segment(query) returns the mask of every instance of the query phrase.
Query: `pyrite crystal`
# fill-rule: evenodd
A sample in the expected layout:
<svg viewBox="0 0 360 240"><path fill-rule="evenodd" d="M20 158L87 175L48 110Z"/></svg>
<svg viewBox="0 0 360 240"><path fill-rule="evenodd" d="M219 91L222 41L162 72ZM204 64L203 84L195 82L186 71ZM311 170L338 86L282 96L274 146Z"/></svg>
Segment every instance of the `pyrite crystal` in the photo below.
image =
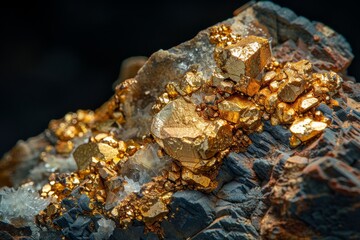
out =
<svg viewBox="0 0 360 240"><path fill-rule="evenodd" d="M360 219L360 144L359 85L346 76L345 71L353 58L349 46L342 37L325 26L295 15L291 10L282 8L269 2L258 2L239 9L233 18L202 31L193 39L169 50L156 52L145 62L146 58L133 58L124 62L114 96L96 111L79 111L67 114L63 119L50 121L49 128L42 134L25 142L19 142L0 162L0 183L17 189L0 189L0 235L17 237L23 234L43 239L183 239L306 239L331 237L353 239L360 238L359 228L353 219ZM24 200L36 206L28 211L16 206Z"/></svg>

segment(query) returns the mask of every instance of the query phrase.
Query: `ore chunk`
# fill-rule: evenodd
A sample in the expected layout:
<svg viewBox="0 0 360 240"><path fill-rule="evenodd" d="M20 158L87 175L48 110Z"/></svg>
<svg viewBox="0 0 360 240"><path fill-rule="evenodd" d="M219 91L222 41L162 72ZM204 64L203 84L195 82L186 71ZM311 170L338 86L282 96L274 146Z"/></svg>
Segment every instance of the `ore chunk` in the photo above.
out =
<svg viewBox="0 0 360 240"><path fill-rule="evenodd" d="M320 103L319 109L339 126L331 125L318 141L311 142L293 150L288 150L290 131L280 126L272 126L267 122L263 133L249 136L253 142L248 151L239 154L231 153L224 159L218 176L219 188L211 194L188 191L175 193L172 200L170 218L162 224L165 239L260 239L328 239L333 238L360 239L357 221L359 217L359 163L358 158L359 114L356 104L359 99L359 85L346 80L348 87L339 92L339 105L334 112L325 104ZM222 23L241 38L249 35L260 36L264 39L272 39L273 54L281 62L295 62L301 59L309 59L317 70L331 70L336 71L328 75L298 76L289 72L290 82L285 85L273 84L268 88L280 90L279 98L276 93L267 99L264 111L277 114L280 122L285 123L291 114L275 110L280 105L282 110L293 104L295 97L304 97L314 89L302 90L304 82L315 80L321 85L329 83L329 93L325 88L316 90L325 91L330 97L341 81L336 72L344 74L353 57L350 47L343 37L321 23L312 22L272 3L263 1L250 4L231 19ZM256 64L249 64L255 59L259 60L257 51L242 60L234 53L241 48L235 44L222 51L223 61L214 62L214 50L219 47L209 41L209 30L204 30L193 39L169 50L161 50L153 54L132 80L135 91L126 95L125 124L133 126L123 136L117 126L112 129L114 136L125 137L134 136L141 137L143 132L148 133L150 113L149 108L163 92L168 82L179 82L190 71L194 70L206 80L210 80L216 66L225 72L223 79L215 85L220 92L232 88L239 93L252 96L258 87L258 81L253 77L245 78L240 76L255 76L262 69ZM40 136L21 143L0 162L0 178L0 184L19 185L25 179L31 179L37 184L47 180L48 174L34 174L42 155L49 143L56 144L57 138ZM74 224L76 217L82 215L86 207L78 200L77 204L67 203L62 215L54 222L64 226L62 233L69 239L97 239L98 234L90 234L91 224L84 228L81 221ZM135 222L126 229L116 228L111 239L159 239L154 233L144 234L144 223ZM195 164L204 163L203 158L211 158L212 151L227 141L226 135L204 143L200 148L194 147L192 138L189 144L197 157ZM93 157L102 158L97 152L106 153L105 159L110 159L117 155L115 150L105 145L100 145L102 149L95 150L95 154L85 155L92 150L87 149L77 157L79 169L86 168ZM201 91L199 79L189 78L186 84L181 85L191 96L185 100L191 102L201 96L195 91ZM310 140L314 134L319 135L309 122L291 131L304 141ZM259 180L268 178L269 172L264 173L263 159L275 162L270 183L260 188ZM125 179L124 192L140 192L141 185L135 178ZM316 104L313 98L297 105L306 118ZM157 168L149 158L145 157L143 168ZM175 90L166 98L170 105L177 94ZM195 140L204 141L203 137L210 139L212 134L205 133ZM182 171L178 171L172 180L180 182ZM111 113L106 117L121 118L121 112ZM207 104L214 103L218 95L206 99ZM185 115L197 117L194 111L187 110ZM117 93L114 100L123 101L122 95ZM160 144L168 135L163 139L153 134ZM181 158L190 151L179 151ZM265 85L273 80L270 74ZM97 217L90 217L96 226ZM80 187L91 188L89 183ZM173 133L179 130L171 126ZM181 139L179 147L186 142ZM129 159L136 161L137 155ZM167 152L175 150L167 147ZM334 157L319 158L324 155ZM189 187L180 183L180 187ZM191 132L194 128L186 129ZM243 47L252 45L247 43Z"/></svg>
<svg viewBox="0 0 360 240"><path fill-rule="evenodd" d="M171 156L181 162L197 163L202 159L209 159L216 153L224 149L230 145L232 136L231 129L225 121L220 119L215 121L206 121L196 113L194 104L186 102L183 98L178 98L165 106L159 113L155 115L151 128L151 132L160 146Z"/></svg>
<svg viewBox="0 0 360 240"><path fill-rule="evenodd" d="M326 128L327 124L322 122L313 121L313 120L309 118L305 118L303 119L299 119L295 121L294 122L291 126L290 129L291 132L302 141L306 141L312 138L321 133Z"/></svg>
<svg viewBox="0 0 360 240"><path fill-rule="evenodd" d="M80 145L75 151L74 154L73 154L79 170L85 169L91 162L92 158L95 157L102 158L104 157L100 151L97 144L95 143L88 143Z"/></svg>
<svg viewBox="0 0 360 240"><path fill-rule="evenodd" d="M256 78L271 58L271 54L270 45L268 40L260 37L250 36L241 40L235 45L231 45L221 50L221 53L219 54L220 62L220 66L223 70L229 74L230 78L236 82L239 82L242 76L247 76L252 78Z"/></svg>
<svg viewBox="0 0 360 240"><path fill-rule="evenodd" d="M294 78L292 79L291 79L279 89L279 91L278 96L280 100L290 103L295 101L300 94L305 90L305 82L303 79L299 78Z"/></svg>
<svg viewBox="0 0 360 240"><path fill-rule="evenodd" d="M220 113L220 117L224 119L233 123L239 124L242 128L247 129L255 129L260 123L261 119L261 115L260 108L251 101L247 100L247 99L240 96L233 96L218 104L219 111Z"/></svg>

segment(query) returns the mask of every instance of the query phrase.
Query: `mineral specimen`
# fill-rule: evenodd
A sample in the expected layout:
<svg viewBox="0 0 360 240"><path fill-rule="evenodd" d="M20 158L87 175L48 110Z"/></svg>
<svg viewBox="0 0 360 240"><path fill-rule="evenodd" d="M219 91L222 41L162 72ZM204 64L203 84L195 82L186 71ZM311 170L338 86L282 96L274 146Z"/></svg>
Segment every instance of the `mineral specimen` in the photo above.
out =
<svg viewBox="0 0 360 240"><path fill-rule="evenodd" d="M18 236L21 228L31 226L31 231L25 234L44 239L54 239L63 236L69 239L288 239L303 239L332 237L356 239L360 237L359 229L349 219L359 219L360 173L359 154L360 118L358 98L360 87L345 75L344 71L351 61L350 47L342 37L334 32L329 38L327 27L319 23L313 23L269 2L258 2L242 8L233 19L227 20L201 32L193 39L169 50L156 52L140 67L145 58L135 58L124 63L113 97L97 110L68 113L63 119L51 121L45 133L26 142L20 142L0 163L0 184L21 187L17 190L6 188L0 191L0 229L0 234ZM29 197L29 203L19 206L15 200L13 209L6 209L15 195L21 201ZM23 189L31 184L40 193L40 197L33 192L24 194Z"/></svg>

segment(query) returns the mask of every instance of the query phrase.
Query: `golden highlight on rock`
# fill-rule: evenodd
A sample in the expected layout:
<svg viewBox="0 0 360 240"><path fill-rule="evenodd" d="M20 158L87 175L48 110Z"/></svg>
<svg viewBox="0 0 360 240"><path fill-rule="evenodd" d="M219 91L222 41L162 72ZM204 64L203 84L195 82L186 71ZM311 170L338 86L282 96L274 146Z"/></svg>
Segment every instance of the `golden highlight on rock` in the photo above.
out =
<svg viewBox="0 0 360 240"><path fill-rule="evenodd" d="M90 198L91 214L100 213L116 221L118 225L125 227L134 220L143 221L148 230L161 234L160 220L168 217L168 205L174 192L186 189L194 189L204 191L211 191L217 187L216 178L222 159L230 150L235 151L245 150L251 142L248 135L252 133L262 131L264 121L269 121L273 125L281 124L291 132L290 146L294 147L312 140L323 132L329 121L316 107L322 103L331 105L331 98L341 86L341 77L334 72L316 71L307 59L296 62L281 63L272 58L270 40L256 36L241 36L234 34L229 26L219 25L210 29L209 41L214 45L214 60L216 64L210 77L205 77L195 69L189 69L181 79L167 83L152 106L148 107L150 115L146 123L138 123L149 127L143 136L130 131L126 126L133 126L138 119L128 118L130 112L135 111L129 104L140 93L135 79L125 80L117 86L115 96L95 112L83 111L66 115L62 120L53 120L48 127L58 139L55 150L60 154L72 154L79 170L70 174L51 174L49 181L42 189L41 197L50 197L52 202L46 210L37 217L38 223L52 226L52 220L62 214L61 200L71 198L72 194L85 194ZM135 175L139 169L144 169L145 175ZM80 144L74 139L82 136L84 142Z"/></svg>

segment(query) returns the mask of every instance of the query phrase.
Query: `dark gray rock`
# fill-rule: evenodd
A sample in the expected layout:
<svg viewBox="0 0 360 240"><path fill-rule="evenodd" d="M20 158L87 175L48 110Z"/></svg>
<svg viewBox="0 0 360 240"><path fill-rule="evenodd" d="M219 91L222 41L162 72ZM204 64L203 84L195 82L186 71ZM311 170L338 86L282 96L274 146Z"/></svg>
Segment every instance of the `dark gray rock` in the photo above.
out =
<svg viewBox="0 0 360 240"><path fill-rule="evenodd" d="M326 128L323 133L316 146L317 150L315 151L310 151L312 152L308 155L313 158L318 157L324 156L334 149L337 144L336 142L338 138L337 137L337 133L331 129L327 128Z"/></svg>
<svg viewBox="0 0 360 240"><path fill-rule="evenodd" d="M185 239L194 235L206 227L214 220L215 214L214 205L209 196L199 192L195 191L183 191L174 193L170 206L171 212L175 214L173 218L169 218L169 220L165 221L161 224L165 234L165 239Z"/></svg>
<svg viewBox="0 0 360 240"><path fill-rule="evenodd" d="M123 239L130 240L134 239L145 240L157 240L159 239L157 235L153 233L144 234L144 225L138 225L136 222L135 225L130 226L128 229L122 229L116 228L110 238L110 240L125 240Z"/></svg>
<svg viewBox="0 0 360 240"><path fill-rule="evenodd" d="M358 167L360 165L356 164L360 161L360 145L359 141L353 140L351 140L343 144L343 150L338 154L338 158L341 160L354 167ZM359 170L360 170L360 168L356 168Z"/></svg>
<svg viewBox="0 0 360 240"><path fill-rule="evenodd" d="M283 171L284 165L286 161L290 156L288 153L279 153L279 155L277 163L274 165L272 175L275 179L278 179L280 175L281 175Z"/></svg>
<svg viewBox="0 0 360 240"><path fill-rule="evenodd" d="M332 115L333 111L329 106L323 103L322 103L317 107L317 111L318 110L322 112L328 117Z"/></svg>
<svg viewBox="0 0 360 240"><path fill-rule="evenodd" d="M86 211L91 211L90 206L89 208L90 201L89 197L87 195L83 194L82 194L79 199L78 202L79 207L83 210Z"/></svg>
<svg viewBox="0 0 360 240"><path fill-rule="evenodd" d="M291 135L290 131L282 126L278 125L276 126L272 126L269 121L265 121L267 122L264 122L264 131L269 132L274 139L278 141L274 141L274 143L277 142L279 142L285 145L285 146L289 146L289 139Z"/></svg>
<svg viewBox="0 0 360 240"><path fill-rule="evenodd" d="M76 206L76 204L74 200L72 199L68 199L66 198L62 200L62 206L69 210L70 209Z"/></svg>
<svg viewBox="0 0 360 240"><path fill-rule="evenodd" d="M347 120L347 112L343 109L338 109L340 110L336 111L336 116L343 122Z"/></svg>
<svg viewBox="0 0 360 240"><path fill-rule="evenodd" d="M225 158L223 164L226 165L233 175L234 176L239 176L243 177L250 178L254 177L254 173L250 167L246 164L247 162L247 158L242 154L231 153L226 157Z"/></svg>
<svg viewBox="0 0 360 240"><path fill-rule="evenodd" d="M356 239L360 238L360 231L358 221L355 219L360 219L360 207L358 204L360 201L360 172L344 163L334 158L328 157L324 157L310 164L304 171L304 181L301 182L299 191L290 202L290 206L289 211L294 215L298 217L308 224L317 231L326 236L333 236L348 239ZM305 209L303 206L307 206Z"/></svg>
<svg viewBox="0 0 360 240"><path fill-rule="evenodd" d="M257 159L254 161L253 168L256 174L261 181L267 181L270 179L272 171L273 166L272 163L267 160L263 159Z"/></svg>
<svg viewBox="0 0 360 240"><path fill-rule="evenodd" d="M90 232L86 230L91 221L92 220L88 217L82 216L78 216L74 223L70 225L68 237L71 239L83 239L87 234L89 237L90 233Z"/></svg>
<svg viewBox="0 0 360 240"><path fill-rule="evenodd" d="M62 228L66 228L70 226L74 221L74 220L68 213L64 213L63 215L54 220L54 224L55 224Z"/></svg>
<svg viewBox="0 0 360 240"><path fill-rule="evenodd" d="M251 224L247 219L241 217L237 218L234 218L230 216L223 216L225 217L218 218L205 229L191 239L196 240L204 240L202 239L213 240L222 239L239 240L258 239L259 234L255 228Z"/></svg>
<svg viewBox="0 0 360 240"><path fill-rule="evenodd" d="M250 188L238 182L234 181L233 181L224 185L217 195L217 197L218 197L224 200L235 203L239 203L244 202L247 198L246 194L249 192Z"/></svg>

